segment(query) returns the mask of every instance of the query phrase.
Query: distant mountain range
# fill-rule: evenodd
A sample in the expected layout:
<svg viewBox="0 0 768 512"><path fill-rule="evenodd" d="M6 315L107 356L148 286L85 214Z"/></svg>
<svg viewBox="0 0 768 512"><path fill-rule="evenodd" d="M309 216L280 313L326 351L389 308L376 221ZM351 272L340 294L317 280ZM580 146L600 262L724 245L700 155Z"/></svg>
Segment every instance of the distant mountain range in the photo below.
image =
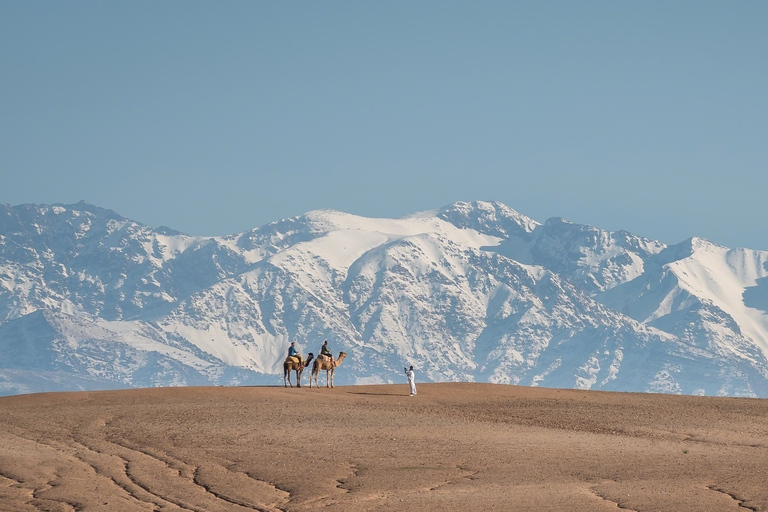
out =
<svg viewBox="0 0 768 512"><path fill-rule="evenodd" d="M413 364L419 381L474 381L580 389L768 397L768 252L723 248L698 237L670 246L623 231L612 232L555 218L539 223L498 202L463 202L397 219L366 218L335 211L315 211L231 236L197 238L166 228L153 229L82 201L74 205L0 205L0 394L62 390L191 385L282 385L282 362L292 340L306 353L318 353L322 341L349 355L336 372L336 384L404 383L403 366Z"/></svg>

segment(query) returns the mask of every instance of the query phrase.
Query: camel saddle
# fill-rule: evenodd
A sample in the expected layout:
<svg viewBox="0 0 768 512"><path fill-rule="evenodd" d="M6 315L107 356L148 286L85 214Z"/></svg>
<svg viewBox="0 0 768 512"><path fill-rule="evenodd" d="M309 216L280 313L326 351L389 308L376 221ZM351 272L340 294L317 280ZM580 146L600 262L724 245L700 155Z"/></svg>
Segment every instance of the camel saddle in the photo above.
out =
<svg viewBox="0 0 768 512"><path fill-rule="evenodd" d="M301 363L302 361L299 357L293 356L288 356L287 360L293 363Z"/></svg>

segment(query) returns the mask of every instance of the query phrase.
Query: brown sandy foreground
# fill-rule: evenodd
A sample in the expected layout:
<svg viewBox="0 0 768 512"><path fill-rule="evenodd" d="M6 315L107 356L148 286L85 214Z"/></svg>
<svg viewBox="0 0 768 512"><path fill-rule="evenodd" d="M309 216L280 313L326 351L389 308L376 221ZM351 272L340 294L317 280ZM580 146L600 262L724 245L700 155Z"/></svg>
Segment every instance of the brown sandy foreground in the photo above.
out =
<svg viewBox="0 0 768 512"><path fill-rule="evenodd" d="M593 392L478 384L419 384L419 395L409 398L406 385L356 386L321 389L269 387L170 388L122 391L43 394L0 398L0 511L156 511L175 510L214 511L366 511L370 510L425 511L511 510L518 511L768 511L768 400Z"/></svg>

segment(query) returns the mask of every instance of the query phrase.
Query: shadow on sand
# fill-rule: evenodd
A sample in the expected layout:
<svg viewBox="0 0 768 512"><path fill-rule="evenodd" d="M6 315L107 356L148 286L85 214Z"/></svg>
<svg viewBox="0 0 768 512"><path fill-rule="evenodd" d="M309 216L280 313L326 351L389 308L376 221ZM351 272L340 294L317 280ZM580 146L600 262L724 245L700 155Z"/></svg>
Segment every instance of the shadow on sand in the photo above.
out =
<svg viewBox="0 0 768 512"><path fill-rule="evenodd" d="M362 395L388 396L408 396L408 394L406 393L386 393L366 392L349 392L349 394Z"/></svg>

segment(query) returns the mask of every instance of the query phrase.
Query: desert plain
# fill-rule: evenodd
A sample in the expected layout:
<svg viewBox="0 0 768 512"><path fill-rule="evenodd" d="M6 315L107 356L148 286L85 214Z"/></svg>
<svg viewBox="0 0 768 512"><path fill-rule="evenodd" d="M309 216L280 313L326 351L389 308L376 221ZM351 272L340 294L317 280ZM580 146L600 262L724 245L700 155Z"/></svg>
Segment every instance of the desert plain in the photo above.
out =
<svg viewBox="0 0 768 512"><path fill-rule="evenodd" d="M0 511L38 511L442 511L490 510L519 511L768 511L768 400L548 389L472 383L419 384L417 396L410 397L405 383L396 385L345 386L332 389L267 387L188 387L24 395L0 398Z"/></svg>

